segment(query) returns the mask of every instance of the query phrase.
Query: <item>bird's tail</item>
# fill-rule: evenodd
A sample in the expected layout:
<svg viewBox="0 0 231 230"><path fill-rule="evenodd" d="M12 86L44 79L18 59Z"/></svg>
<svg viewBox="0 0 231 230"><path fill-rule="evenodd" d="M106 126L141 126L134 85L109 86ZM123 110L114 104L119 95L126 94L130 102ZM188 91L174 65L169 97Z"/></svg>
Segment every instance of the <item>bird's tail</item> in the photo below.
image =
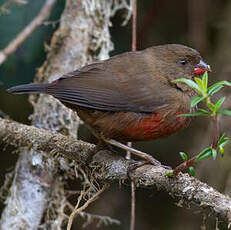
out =
<svg viewBox="0 0 231 230"><path fill-rule="evenodd" d="M8 89L7 88L7 92L15 94L20 94L37 93L46 93L46 88L47 90L48 85L50 85L49 83L39 84L32 84L34 83L30 84L20 85L18 86L12 87Z"/></svg>

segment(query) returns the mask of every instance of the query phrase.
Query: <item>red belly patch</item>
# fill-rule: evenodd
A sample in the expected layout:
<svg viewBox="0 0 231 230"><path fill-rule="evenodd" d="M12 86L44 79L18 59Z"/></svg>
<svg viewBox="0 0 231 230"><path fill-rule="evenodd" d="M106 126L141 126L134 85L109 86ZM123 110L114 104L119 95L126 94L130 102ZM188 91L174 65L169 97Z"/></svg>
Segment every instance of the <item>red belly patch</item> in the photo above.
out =
<svg viewBox="0 0 231 230"><path fill-rule="evenodd" d="M143 140L160 138L166 136L167 136L187 126L188 122L187 123L184 117L176 116L176 117L175 121L169 121L167 117L163 118L157 113L156 112L151 115L148 115L142 118L136 122L129 125L124 129L123 134L128 137L135 140Z"/></svg>
<svg viewBox="0 0 231 230"><path fill-rule="evenodd" d="M160 125L161 124L163 119L160 117L159 117L157 113L153 113L152 115L146 116L142 118L136 122L131 124L125 128L123 132L125 136L129 136L133 139L141 140L144 139L151 139L154 133L158 133Z"/></svg>

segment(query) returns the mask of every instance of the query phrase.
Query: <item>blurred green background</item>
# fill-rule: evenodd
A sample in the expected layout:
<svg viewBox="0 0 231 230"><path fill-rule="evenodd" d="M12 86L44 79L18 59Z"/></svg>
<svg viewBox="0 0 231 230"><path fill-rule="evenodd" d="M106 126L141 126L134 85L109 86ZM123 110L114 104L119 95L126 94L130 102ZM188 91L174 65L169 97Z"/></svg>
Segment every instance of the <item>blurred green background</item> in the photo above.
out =
<svg viewBox="0 0 231 230"><path fill-rule="evenodd" d="M144 0L138 2L137 47L141 49L154 45L170 43L181 43L197 49L202 55L205 61L211 65L213 71L210 75L210 82L223 79L230 80L231 66L231 2L227 0L180 0L176 1L162 0ZM65 0L58 0L48 21L57 22L57 23L40 26L17 50L14 54L10 55L6 62L0 66L0 109L14 120L29 124L28 116L32 113L32 108L27 100L27 96L17 96L6 94L5 89L14 85L32 82L37 68L41 66L47 56L43 45L49 44L52 34L58 26L58 20L65 4ZM194 208L188 209L177 206L177 200L173 200L169 195L162 191L137 189L137 200L136 229L145 229L149 230L160 229L166 230L200 229L203 219L201 213L195 213ZM189 128L167 138L150 142L133 144L138 148L153 154L164 164L174 167L181 162L178 152L183 151L189 153L189 155L197 153L210 144L212 132L207 118L199 118L192 122ZM88 209L90 213L109 215L122 221L121 227L102 227L98 229L128 229L129 223L129 213L130 199L129 186L116 184ZM40 0L33 1L29 0L27 5L20 6L12 2L8 13L1 12L0 19L0 49L4 48L37 14L44 2ZM217 161L209 160L196 166L196 177L223 192L229 194L231 181L230 170L230 151L228 147L225 157ZM116 49L110 53L112 55L131 50L131 22L126 27L121 27L124 11L117 13L112 20L111 35ZM7 147L0 144L1 153L0 170L0 181L2 185L5 173L14 167L17 158L17 154L11 154L12 148ZM222 117L221 122L222 130L230 136L230 120ZM215 219L206 220L207 229L215 229ZM82 129L80 136L86 140L90 135L86 129ZM95 229L94 224L85 228L88 230ZM223 94L230 95L230 90L224 90ZM0 0L0 8L6 1ZM219 229L227 229L222 223ZM75 226L78 226L78 218Z"/></svg>

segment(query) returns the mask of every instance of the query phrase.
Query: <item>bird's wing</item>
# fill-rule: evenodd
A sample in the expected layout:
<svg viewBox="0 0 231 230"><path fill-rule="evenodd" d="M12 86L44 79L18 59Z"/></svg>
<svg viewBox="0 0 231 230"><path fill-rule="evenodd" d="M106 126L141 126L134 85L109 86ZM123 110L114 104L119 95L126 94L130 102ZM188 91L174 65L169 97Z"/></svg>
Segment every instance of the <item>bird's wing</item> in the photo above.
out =
<svg viewBox="0 0 231 230"><path fill-rule="evenodd" d="M165 94L167 85L155 80L149 81L153 77L153 73L149 68L141 67L142 69L135 70L135 65L126 65L126 57L123 63L110 60L105 66L105 62L96 63L85 67L65 75L57 81L52 84L48 87L47 92L63 102L69 104L94 109L106 111L123 111L146 112L154 112L157 108L166 105Z"/></svg>

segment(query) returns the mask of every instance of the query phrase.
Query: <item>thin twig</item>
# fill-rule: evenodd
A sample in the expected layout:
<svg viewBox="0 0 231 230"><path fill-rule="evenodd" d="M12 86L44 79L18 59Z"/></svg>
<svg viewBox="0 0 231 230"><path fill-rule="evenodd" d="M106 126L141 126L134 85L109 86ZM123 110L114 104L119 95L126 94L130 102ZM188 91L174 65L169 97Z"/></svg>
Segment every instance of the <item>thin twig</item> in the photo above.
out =
<svg viewBox="0 0 231 230"><path fill-rule="evenodd" d="M89 205L90 204L96 200L100 195L101 194L109 187L109 184L104 184L102 188L98 191L90 198L80 207L79 206L80 203L83 198L84 197L90 192L91 188L89 188L85 191L84 192L82 191L79 197L76 205L73 211L70 216L68 221L67 230L71 230L72 223L75 216L87 208Z"/></svg>
<svg viewBox="0 0 231 230"><path fill-rule="evenodd" d="M177 174L185 169L186 169L195 164L195 161L197 156L196 156L192 157L192 158L185 161L176 167L173 171L173 175L177 175Z"/></svg>
<svg viewBox="0 0 231 230"><path fill-rule="evenodd" d="M213 135L213 139L212 148L217 149L217 147L220 135L219 127L219 123L218 118L216 115L213 119L213 131L214 129L213 133L214 131Z"/></svg>
<svg viewBox="0 0 231 230"><path fill-rule="evenodd" d="M74 215L77 215L78 208L80 204L80 203L83 198L84 197L90 192L91 188L88 188L85 192L84 189L81 191L81 193L78 198L76 205L74 209L69 217L67 226L67 230L70 230L73 222L74 217L76 216Z"/></svg>
<svg viewBox="0 0 231 230"><path fill-rule="evenodd" d="M134 230L135 228L135 185L133 181L131 181L131 205L130 220L130 230ZM126 159L130 160L131 158L131 153L128 151L127 150ZM128 142L127 145L130 147L132 147L132 142Z"/></svg>
<svg viewBox="0 0 231 230"><path fill-rule="evenodd" d="M137 4L136 0L133 0L133 10L132 25L132 51L136 51L137 47L137 38L136 34L137 32L136 33L137 28L136 30L137 20Z"/></svg>
<svg viewBox="0 0 231 230"><path fill-rule="evenodd" d="M47 0L42 8L36 17L19 33L16 38L11 41L4 49L0 51L0 65L6 60L8 56L14 52L32 33L38 26L42 24L44 20L48 17L54 4L55 4L56 0Z"/></svg>
<svg viewBox="0 0 231 230"><path fill-rule="evenodd" d="M130 230L134 230L135 228L135 206L136 202L135 191L135 184L132 180L131 185L131 209L130 224Z"/></svg>
<svg viewBox="0 0 231 230"><path fill-rule="evenodd" d="M132 51L136 51L137 47L137 35L136 37L137 32L136 28L137 24L137 2L136 0L132 0L133 5L133 9L132 26ZM135 200L136 202L135 195L135 185L133 181L131 181L131 205L130 222L130 230L135 230ZM127 154L127 158L130 159L131 159L131 155L129 151ZM132 144L131 142L130 142L128 144L131 148Z"/></svg>

